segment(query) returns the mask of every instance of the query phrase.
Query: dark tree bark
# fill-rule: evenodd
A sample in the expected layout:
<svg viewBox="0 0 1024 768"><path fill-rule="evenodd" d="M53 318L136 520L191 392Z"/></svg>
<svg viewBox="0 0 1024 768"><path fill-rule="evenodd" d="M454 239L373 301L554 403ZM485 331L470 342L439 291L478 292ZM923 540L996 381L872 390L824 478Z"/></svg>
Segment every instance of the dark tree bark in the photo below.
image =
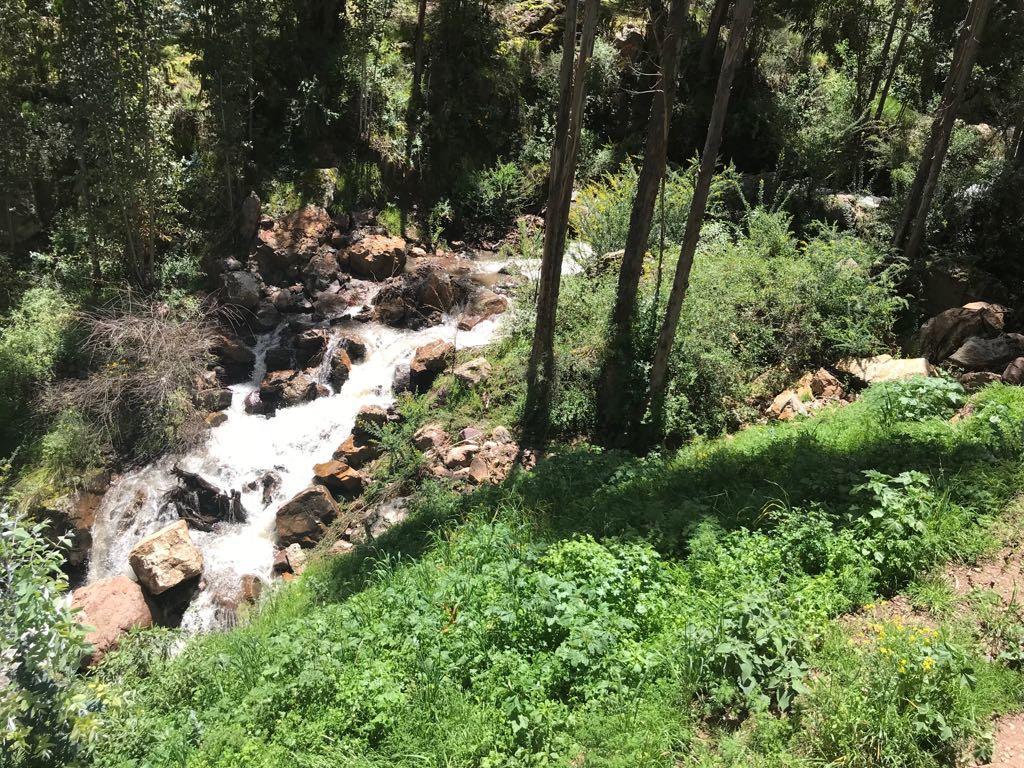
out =
<svg viewBox="0 0 1024 768"><path fill-rule="evenodd" d="M866 102L869 108L874 101L882 81L883 74L886 70L891 47L906 0L896 0L887 32L880 55L880 60L871 83Z"/></svg>
<svg viewBox="0 0 1024 768"><path fill-rule="evenodd" d="M412 83L406 118L407 127L406 148L406 160L407 166L411 167L412 151L418 122L421 98L421 87L423 67L425 18L427 5L426 0L419 0L418 4L417 21L414 43L414 66Z"/></svg>
<svg viewBox="0 0 1024 768"><path fill-rule="evenodd" d="M906 21L890 65L878 99L878 104L874 116L875 122L879 121L884 113L884 109L896 74L912 29L915 15L911 8L907 15Z"/></svg>
<svg viewBox="0 0 1024 768"><path fill-rule="evenodd" d="M932 198L948 147L952 128L976 59L979 43L993 0L974 0L962 25L952 64L940 103L934 118L929 139L926 145L894 239L894 245L901 250L909 263L913 263L922 243L926 221Z"/></svg>
<svg viewBox="0 0 1024 768"><path fill-rule="evenodd" d="M659 187L666 171L668 132L676 87L676 76L681 38L689 7L689 0L672 0L660 55L659 77L653 88L654 92L649 115L644 157L637 184L623 258L619 273L616 301L612 315L611 341L602 376L598 400L601 420L609 437L619 434L624 424L626 402L622 396L622 385L632 361L631 334L639 285Z"/></svg>
<svg viewBox="0 0 1024 768"><path fill-rule="evenodd" d="M688 288L690 274L704 218L717 160L734 77L744 56L748 28L755 0L737 0L728 44L719 77L705 145L689 211L684 236L665 315L654 356L647 399L647 404L651 412L653 426L659 423L666 391L669 358L673 346L682 306Z"/></svg>
<svg viewBox="0 0 1024 768"><path fill-rule="evenodd" d="M716 0L710 17L708 29L703 42L699 64L701 72L709 72L713 61L721 30L729 8L730 0Z"/></svg>
<svg viewBox="0 0 1024 768"><path fill-rule="evenodd" d="M527 395L524 413L524 432L528 440L543 440L547 431L555 370L554 359L554 334L562 265L568 225L568 215L581 127L586 69L593 50L599 0L584 0L584 11L578 56L574 50L579 0L568 0L562 58L559 75L560 99L551 156L543 251L538 288L536 325L527 373Z"/></svg>

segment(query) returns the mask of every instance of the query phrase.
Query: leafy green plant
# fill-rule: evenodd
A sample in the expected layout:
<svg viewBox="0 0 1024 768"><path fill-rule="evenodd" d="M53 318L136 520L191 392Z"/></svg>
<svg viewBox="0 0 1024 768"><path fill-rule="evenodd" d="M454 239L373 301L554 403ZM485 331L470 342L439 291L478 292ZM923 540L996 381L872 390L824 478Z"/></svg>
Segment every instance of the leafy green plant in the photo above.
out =
<svg viewBox="0 0 1024 768"><path fill-rule="evenodd" d="M928 377L919 376L899 381L884 382L870 388L865 395L866 400L877 409L884 423L890 423L902 421L918 421L930 418L948 418L966 402L966 394L962 386L952 378L945 376Z"/></svg>
<svg viewBox="0 0 1024 768"><path fill-rule="evenodd" d="M51 543L45 526L28 521L0 507L0 682L0 747L13 768L59 765L73 757L96 724L97 691L75 676L85 651L84 632L61 599L69 584L61 569L63 556Z"/></svg>
<svg viewBox="0 0 1024 768"><path fill-rule="evenodd" d="M800 711L807 722L808 749L816 758L828 762L839 761L854 768L952 765L983 732L975 712L972 691L986 663L942 632L896 620L870 624L851 638L836 636L825 651L830 672L815 682Z"/></svg>

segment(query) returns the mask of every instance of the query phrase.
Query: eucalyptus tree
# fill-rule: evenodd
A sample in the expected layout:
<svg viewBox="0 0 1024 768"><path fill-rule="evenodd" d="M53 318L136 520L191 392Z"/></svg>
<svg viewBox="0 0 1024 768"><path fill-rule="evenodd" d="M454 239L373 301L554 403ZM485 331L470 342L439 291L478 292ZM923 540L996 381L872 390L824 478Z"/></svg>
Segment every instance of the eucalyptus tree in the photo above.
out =
<svg viewBox="0 0 1024 768"><path fill-rule="evenodd" d="M105 248L127 279L144 286L152 285L155 277L158 240L175 204L169 189L174 173L168 146L166 83L157 70L163 60L170 22L165 5L157 0L64 0L60 8L61 40L61 71L63 86L70 98L74 140L85 226L89 229L91 248Z"/></svg>
<svg viewBox="0 0 1024 768"><path fill-rule="evenodd" d="M735 74L744 58L748 28L755 0L736 0L728 42L718 80L713 108L689 211L683 240L664 319L653 358L646 404L650 411L653 425L657 424L660 418L668 383L668 369L670 353L674 345L681 309L688 289L690 276L715 170Z"/></svg>
<svg viewBox="0 0 1024 768"><path fill-rule="evenodd" d="M580 0L567 0L559 77L559 100L550 162L544 239L537 298L537 313L532 347L527 370L527 394L523 420L525 433L532 439L543 439L547 431L555 375L554 336L562 266L568 227L568 219L582 124L587 66L592 55L596 31L599 0L584 0L582 23L578 20ZM580 40L578 54L576 48L576 30L580 27Z"/></svg>

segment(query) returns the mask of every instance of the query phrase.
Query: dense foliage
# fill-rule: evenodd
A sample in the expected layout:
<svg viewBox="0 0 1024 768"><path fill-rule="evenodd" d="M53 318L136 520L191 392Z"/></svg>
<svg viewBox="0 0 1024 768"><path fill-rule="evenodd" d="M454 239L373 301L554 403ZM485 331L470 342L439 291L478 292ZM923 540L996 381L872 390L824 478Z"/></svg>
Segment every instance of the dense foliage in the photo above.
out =
<svg viewBox="0 0 1024 768"><path fill-rule="evenodd" d="M565 451L511 484L462 497L429 485L416 498L414 520L360 557L321 560L298 583L278 593L242 629L193 641L173 660L143 638L111 657L98 674L126 696L125 706L111 711L93 762L103 766L280 764L503 765L563 764L578 757L593 765L790 765L842 759L858 765L937 766L971 748L984 735L986 715L1021 703L1024 679L984 655L976 640L956 627L933 629L883 621L848 624L832 620L898 588L939 560L980 557L991 544L991 512L1007 501L1019 483L1021 392L997 387L974 399L977 415L953 425L944 418L909 416L881 419L876 398L794 425L753 428L730 440L696 444L675 454L635 459L585 448ZM730 724L746 718L747 726L734 736Z"/></svg>

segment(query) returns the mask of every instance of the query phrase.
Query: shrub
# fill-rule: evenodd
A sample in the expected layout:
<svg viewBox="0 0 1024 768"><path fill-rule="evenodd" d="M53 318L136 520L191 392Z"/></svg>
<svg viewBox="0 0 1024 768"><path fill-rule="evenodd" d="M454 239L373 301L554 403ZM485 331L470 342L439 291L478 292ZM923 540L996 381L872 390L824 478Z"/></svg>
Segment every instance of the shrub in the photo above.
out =
<svg viewBox="0 0 1024 768"><path fill-rule="evenodd" d="M946 635L928 627L908 625L898 619L869 625L851 639L841 636L834 637L825 652L827 673L815 682L811 694L801 703L808 750L817 760L858 768L921 768L955 764L981 734L980 720L973 691L976 676L986 663Z"/></svg>
<svg viewBox="0 0 1024 768"><path fill-rule="evenodd" d="M83 631L61 599L67 588L67 579L61 570L63 556L51 544L44 525L31 523L0 507L0 627L0 728L0 747L5 757L5 764L15 768L62 764L72 757L94 724L97 701L93 691L75 676L85 649Z"/></svg>
<svg viewBox="0 0 1024 768"><path fill-rule="evenodd" d="M30 407L33 400L52 377L55 365L67 356L70 333L74 325L73 307L55 287L49 284L42 284L28 290L22 297L18 306L9 316L0 331L0 456L14 447L25 433L26 422L30 417Z"/></svg>
<svg viewBox="0 0 1024 768"><path fill-rule="evenodd" d="M151 303L82 315L88 334L83 347L91 363L91 370L85 378L64 380L47 395L46 404L55 414L70 409L87 421L90 430L102 437L101 444L130 459L139 459L182 448L194 441L202 432L202 418L191 398L196 379L204 372L210 359L211 327L199 308L183 306L173 310L159 303Z"/></svg>
<svg viewBox="0 0 1024 768"><path fill-rule="evenodd" d="M905 380L881 383L872 387L865 393L864 398L878 413L883 423L892 423L900 421L919 421L930 418L947 419L966 402L966 395L962 386L952 378L941 376L937 377L913 377Z"/></svg>

